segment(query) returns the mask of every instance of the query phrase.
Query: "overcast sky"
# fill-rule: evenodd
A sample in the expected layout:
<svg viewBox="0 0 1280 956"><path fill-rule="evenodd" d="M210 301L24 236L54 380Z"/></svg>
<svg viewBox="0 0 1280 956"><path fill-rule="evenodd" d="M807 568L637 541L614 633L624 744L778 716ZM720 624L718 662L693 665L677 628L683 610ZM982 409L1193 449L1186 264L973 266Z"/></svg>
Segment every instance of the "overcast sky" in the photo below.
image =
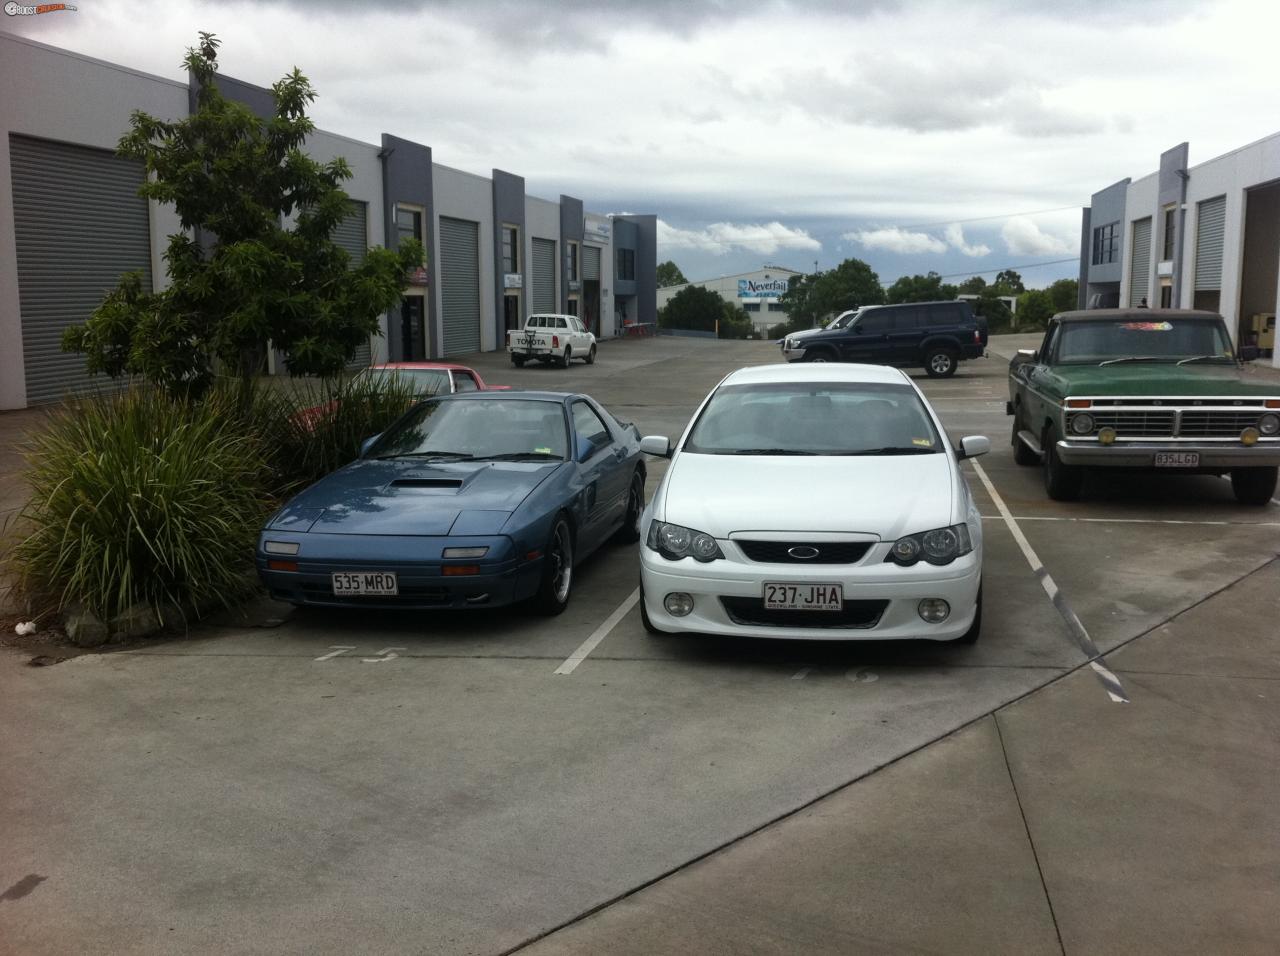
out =
<svg viewBox="0 0 1280 956"><path fill-rule="evenodd" d="M495 166L524 175L532 195L579 195L594 212L654 212L660 217L659 259L673 258L691 279L747 271L767 261L807 271L854 256L868 260L885 281L913 272L967 273L1076 257L1080 208L1098 188L1155 170L1160 152L1187 139L1193 165L1280 129L1280 77L1273 52L1280 29L1280 3L1140 0L981 0L788 3L783 0L382 0L262 0L252 3L78 1L78 11L2 19L0 29L180 80L182 52L205 29L222 38L221 71L266 86L296 64L320 92L312 113L319 127L375 143L384 130L432 146L438 163L486 174ZM1041 285L1077 270L1069 263L1021 269L1029 285Z"/></svg>

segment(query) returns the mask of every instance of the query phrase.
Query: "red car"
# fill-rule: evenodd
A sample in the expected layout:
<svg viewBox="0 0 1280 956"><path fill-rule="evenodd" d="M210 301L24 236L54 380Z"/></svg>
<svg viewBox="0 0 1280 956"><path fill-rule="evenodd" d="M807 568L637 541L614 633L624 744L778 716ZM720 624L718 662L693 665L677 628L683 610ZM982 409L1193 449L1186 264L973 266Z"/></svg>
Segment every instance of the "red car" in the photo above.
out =
<svg viewBox="0 0 1280 956"><path fill-rule="evenodd" d="M509 385L487 385L475 370L459 364L436 362L397 362L372 366L362 369L353 379L353 383L373 377L393 376L401 380L410 382L423 398L466 392L481 391L511 390ZM310 426L325 414L333 410L335 403L331 402L295 412L294 420Z"/></svg>

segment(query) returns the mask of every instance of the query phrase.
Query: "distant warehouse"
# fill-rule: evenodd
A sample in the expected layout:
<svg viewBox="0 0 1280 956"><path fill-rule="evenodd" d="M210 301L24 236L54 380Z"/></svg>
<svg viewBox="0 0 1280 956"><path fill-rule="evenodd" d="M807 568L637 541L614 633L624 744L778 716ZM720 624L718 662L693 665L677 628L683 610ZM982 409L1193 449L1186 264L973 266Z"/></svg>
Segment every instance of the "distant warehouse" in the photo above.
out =
<svg viewBox="0 0 1280 956"><path fill-rule="evenodd" d="M765 265L760 270L665 287L657 290L657 308L661 309L679 292L690 286L698 286L717 293L726 301L745 310L751 319L754 329L763 336L770 327L790 320L778 300L787 289L790 277L802 273L781 266Z"/></svg>

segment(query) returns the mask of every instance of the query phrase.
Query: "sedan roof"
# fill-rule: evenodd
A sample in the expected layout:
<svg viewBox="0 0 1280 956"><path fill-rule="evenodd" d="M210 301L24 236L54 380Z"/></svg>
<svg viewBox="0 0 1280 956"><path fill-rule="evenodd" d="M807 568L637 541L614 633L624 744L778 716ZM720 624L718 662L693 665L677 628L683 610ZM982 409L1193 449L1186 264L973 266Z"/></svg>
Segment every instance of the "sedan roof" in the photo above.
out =
<svg viewBox="0 0 1280 956"><path fill-rule="evenodd" d="M751 384L801 382L837 382L902 384L910 381L908 376L900 370L889 366L851 363L786 363L751 367L737 370L725 378L721 384Z"/></svg>
<svg viewBox="0 0 1280 956"><path fill-rule="evenodd" d="M405 362L391 362L368 366L373 370L446 370L473 371L469 366L453 363L416 361L407 361Z"/></svg>

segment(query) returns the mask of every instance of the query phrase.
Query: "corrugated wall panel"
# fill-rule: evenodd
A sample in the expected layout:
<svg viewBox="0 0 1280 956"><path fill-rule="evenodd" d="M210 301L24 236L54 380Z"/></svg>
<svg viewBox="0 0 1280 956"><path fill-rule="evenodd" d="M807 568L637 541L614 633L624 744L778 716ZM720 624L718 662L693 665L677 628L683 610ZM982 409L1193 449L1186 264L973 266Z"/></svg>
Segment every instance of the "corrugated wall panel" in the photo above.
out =
<svg viewBox="0 0 1280 956"><path fill-rule="evenodd" d="M350 212L339 224L333 234L334 243L343 249L351 256L351 266L355 268L362 264L366 256L368 247L367 202L350 200ZM354 368L368 367L372 360L371 345L367 340L364 345L359 347L347 367Z"/></svg>
<svg viewBox="0 0 1280 956"><path fill-rule="evenodd" d="M1133 243L1131 255L1129 306L1136 307L1149 293L1151 262L1151 229L1152 221L1149 217L1133 223Z"/></svg>
<svg viewBox="0 0 1280 956"><path fill-rule="evenodd" d="M136 194L145 174L140 163L116 157L112 152L10 134L9 142L23 351L28 405L56 401L75 389L108 387L112 380L88 377L83 356L61 352L61 335L68 326L86 321L124 272L141 271L144 290L152 290L150 234L148 203Z"/></svg>
<svg viewBox="0 0 1280 956"><path fill-rule="evenodd" d="M441 253L439 269L442 307L443 339L443 354L448 355L480 350L479 250L479 223L441 217L439 235Z"/></svg>
<svg viewBox="0 0 1280 956"><path fill-rule="evenodd" d="M1194 291L1212 291L1221 289L1222 281L1225 226L1225 195L1198 203Z"/></svg>
<svg viewBox="0 0 1280 956"><path fill-rule="evenodd" d="M558 313L555 292L555 240L532 238L531 283L531 305L533 313Z"/></svg>
<svg viewBox="0 0 1280 956"><path fill-rule="evenodd" d="M601 266L601 248L585 245L582 248L582 278L587 281L593 280L599 281Z"/></svg>

